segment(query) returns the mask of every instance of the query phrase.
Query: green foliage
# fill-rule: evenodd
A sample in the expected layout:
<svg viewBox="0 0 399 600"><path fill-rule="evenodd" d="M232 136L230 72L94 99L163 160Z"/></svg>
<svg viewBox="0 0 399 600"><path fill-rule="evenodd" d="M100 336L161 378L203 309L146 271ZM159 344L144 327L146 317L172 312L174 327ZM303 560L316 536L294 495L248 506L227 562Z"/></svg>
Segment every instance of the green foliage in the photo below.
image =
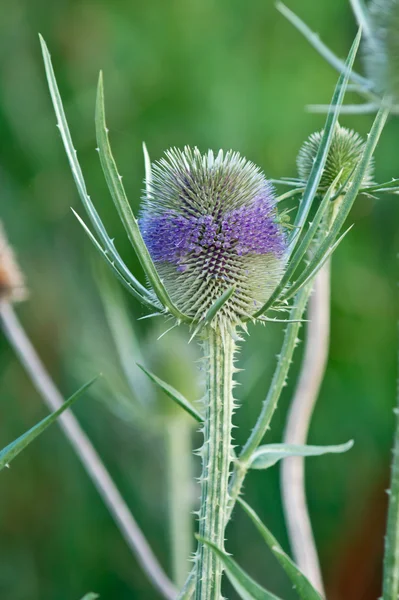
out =
<svg viewBox="0 0 399 600"><path fill-rule="evenodd" d="M198 537L199 541L211 548L223 564L229 579L234 588L237 592L242 600L279 600L278 597L264 589L257 583L226 553L210 542L202 538Z"/></svg>
<svg viewBox="0 0 399 600"><path fill-rule="evenodd" d="M203 417L181 393L148 370L144 366L137 364L138 367L164 392L182 408L195 419L199 422L203 422Z"/></svg>
<svg viewBox="0 0 399 600"><path fill-rule="evenodd" d="M302 600L321 600L320 594L314 589L312 585L302 572L298 568L289 556L284 551L276 539L259 518L253 509L245 502L239 498L239 503L250 518L260 533L274 555L287 574L298 594Z"/></svg>
<svg viewBox="0 0 399 600"><path fill-rule="evenodd" d="M9 467L10 462L23 450L30 444L53 423L57 420L57 418L77 400L94 382L96 378L95 378L83 386L68 399L64 403L61 407L38 423L29 430L0 451L0 470Z"/></svg>
<svg viewBox="0 0 399 600"><path fill-rule="evenodd" d="M353 440L344 444L324 446L299 445L279 444L271 444L260 446L253 454L250 461L250 468L259 470L266 469L274 465L282 459L294 456L300 456L304 457L319 456L331 453L343 453L349 450L353 445Z"/></svg>
<svg viewBox="0 0 399 600"><path fill-rule="evenodd" d="M59 128L64 146L70 165L73 177L82 202L97 233L104 246L101 250L103 256L117 274L118 278L124 282L135 297L148 306L154 308L159 308L146 288L142 286L126 267L115 248L113 241L109 237L103 224L88 194L82 171L78 162L76 149L74 147L63 107L61 98L56 81L50 55L45 42L41 35L39 35L49 88L57 120L57 127ZM94 236L90 235L91 241L96 242ZM100 246L97 241L96 245L99 250ZM87 234L90 231L85 227ZM111 156L109 161L113 160ZM82 225L84 223L79 219Z"/></svg>
<svg viewBox="0 0 399 600"><path fill-rule="evenodd" d="M133 210L137 214L143 176L142 155L136 150L145 138L155 159L167 145L237 148L276 178L295 174L295 157L305 137L324 126L324 118L304 111L305 103L330 100L336 74L268 2L239 3L139 1L50 3L24 0L0 8L4 57L0 69L3 94L0 100L2 186L1 213L28 279L32 302L23 309L23 322L38 344L51 370L72 390L75 373L69 368L83 339L100 337L105 327L91 279L90 266L93 253L69 212L69 206L79 207L49 106L48 95L41 79L42 61L34 40L39 29L51 47L58 81L81 164L98 212L130 270L137 275L141 269L118 222L104 186L92 125L97 70L103 66L107 82L107 114L113 148ZM344 240L334 257L332 311L334 330L330 361L311 440L319 444L328 439L348 439L356 433L356 446L344 460L308 461L308 479L318 483L308 487L315 531L327 575L336 567L334 585L342 587L344 556L355 559L345 536L350 528L352 539L366 526L358 509L359 499L380 497L390 455L392 390L395 382L396 310L395 287L398 208L396 197L388 197L379 203L366 196L354 205L351 217L356 224L350 236ZM8 473L0 507L1 535L7 542L7 553L2 555L1 595L10 600L45 600L78 598L82 589L96 589L106 598L154 600L155 593L128 556L110 519L97 500L89 481L54 431L45 436L58 462L55 470L43 443L30 445L31 463L29 473L22 464ZM117 465L118 478L166 566L169 556L161 519L165 512L162 440L147 430L145 422L124 424L100 404L94 419L90 402L79 405L79 416L108 465ZM238 368L245 367L235 391L240 404L239 420L244 430L251 430L270 378L282 335L282 325L269 323L265 328L251 327ZM288 2L341 57L350 45L355 26L347 0L302 0L300 7ZM36 407L22 402L27 388L4 342L0 340L2 413L1 439L11 439L29 427ZM261 559L253 529L237 518L229 547L239 564L249 564L255 580L267 582L286 600L296 597L278 573L273 557ZM250 503L257 501L260 517L270 523L285 545L276 472L253 473L246 491ZM377 151L376 181L384 181L397 174L398 120L392 118ZM379 570L372 553L363 545L355 594L374 599L380 594L375 583L360 591L362 576ZM291 376L266 441L280 441L286 406L296 380ZM153 319L137 323L137 334L141 347L158 346ZM341 116L339 121L366 136L370 126L368 115ZM169 382L168 367L175 353L153 363L146 352L146 366ZM52 530L51 541L36 529L42 506L49 506L49 492L56 509L47 511L46 526ZM123 291L132 320L144 314L136 301ZM172 385L192 400L185 380L176 375ZM54 547L59 559L54 570ZM367 573L362 570L367 563L373 565ZM167 335L164 344L174 344Z"/></svg>

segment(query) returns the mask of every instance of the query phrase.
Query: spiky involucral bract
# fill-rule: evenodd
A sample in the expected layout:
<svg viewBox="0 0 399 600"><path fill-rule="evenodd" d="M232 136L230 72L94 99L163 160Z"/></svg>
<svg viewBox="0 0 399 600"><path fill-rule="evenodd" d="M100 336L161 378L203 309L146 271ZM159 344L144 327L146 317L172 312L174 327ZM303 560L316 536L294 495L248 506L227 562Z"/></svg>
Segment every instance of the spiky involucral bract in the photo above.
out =
<svg viewBox="0 0 399 600"><path fill-rule="evenodd" d="M234 152L220 152L215 156L212 151L202 156L197 148L191 149L187 147L183 150L170 149L161 160L153 165L150 192L145 194L139 223L144 240L171 297L180 310L193 319L200 319L217 299L232 286L236 286L234 294L221 310L219 316L235 324L253 314L267 299L278 282L284 267L285 236L277 217L275 200L272 187L258 167Z"/></svg>
<svg viewBox="0 0 399 600"><path fill-rule="evenodd" d="M319 188L324 191L332 184L342 170L342 174L337 185L344 185L361 159L365 146L365 142L358 133L337 124L329 151L324 170L320 181ZM297 167L299 176L302 180L307 181L314 163L319 146L323 135L323 130L312 134L300 149L297 159ZM372 184L373 168L373 162L371 162L363 181L363 187Z"/></svg>
<svg viewBox="0 0 399 600"><path fill-rule="evenodd" d="M0 221L0 301L11 302L18 302L24 300L27 296L27 292L23 275L19 267L15 258L14 253L8 242L4 230Z"/></svg>
<svg viewBox="0 0 399 600"><path fill-rule="evenodd" d="M372 32L372 39L365 38L364 47L364 60L366 72L369 79L373 82L375 91L381 94L387 93L392 94L396 101L399 101L399 0L372 0L369 5L369 10Z"/></svg>

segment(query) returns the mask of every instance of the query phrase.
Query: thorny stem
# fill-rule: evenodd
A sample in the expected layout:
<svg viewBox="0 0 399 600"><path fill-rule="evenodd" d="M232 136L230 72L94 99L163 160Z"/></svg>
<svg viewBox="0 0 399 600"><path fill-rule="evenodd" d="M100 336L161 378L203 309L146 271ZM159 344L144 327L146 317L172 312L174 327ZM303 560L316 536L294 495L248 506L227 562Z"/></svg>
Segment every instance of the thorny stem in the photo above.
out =
<svg viewBox="0 0 399 600"><path fill-rule="evenodd" d="M158 561L120 493L98 454L72 412L68 410L57 419L59 424L107 507L125 540L149 579L162 596L168 600L175 600L177 593L175 587L169 579ZM50 410L57 410L63 403L63 398L47 372L20 323L10 304L0 301L0 323L8 340L15 351L37 390Z"/></svg>
<svg viewBox="0 0 399 600"><path fill-rule="evenodd" d="M306 343L300 377L289 411L284 439L284 443L301 445L306 443L311 419L324 374L328 356L330 324L330 261L315 276L313 293L310 299L308 311L309 323L307 327ZM320 566L307 506L305 491L305 462L303 457L291 457L282 461L281 472L282 497L289 537L296 563L318 591L325 596Z"/></svg>
<svg viewBox="0 0 399 600"><path fill-rule="evenodd" d="M201 451L203 467L201 479L201 503L199 517L199 536L224 549L224 533L227 522L227 512L229 500L228 486L232 453L231 444L231 436L233 405L233 383L235 342L229 333L222 334L220 330L215 330L209 327L204 338L204 353L207 377L206 411L204 426L204 443ZM221 596L222 564L209 547L199 542L196 557L196 571L195 600L220 600Z"/></svg>
<svg viewBox="0 0 399 600"><path fill-rule="evenodd" d="M264 435L268 429L282 390L285 384L295 348L297 344L297 337L301 323L297 321L302 318L302 316L312 288L310 283L299 291L295 299L295 303L290 315L289 319L296 322L289 323L286 330L282 349L269 391L265 400L260 414L253 430L238 459L234 463L234 468L229 484L230 498L227 515L227 522L230 517L233 509L241 490L248 469L249 459L261 442ZM178 598L180 600L189 600L194 593L196 576L196 567L194 566Z"/></svg>
<svg viewBox="0 0 399 600"><path fill-rule="evenodd" d="M395 410L397 421L393 454L391 478L391 483L389 495L389 504L387 528L385 543L383 590L382 600L397 600L399 596L399 380L398 382L398 406Z"/></svg>

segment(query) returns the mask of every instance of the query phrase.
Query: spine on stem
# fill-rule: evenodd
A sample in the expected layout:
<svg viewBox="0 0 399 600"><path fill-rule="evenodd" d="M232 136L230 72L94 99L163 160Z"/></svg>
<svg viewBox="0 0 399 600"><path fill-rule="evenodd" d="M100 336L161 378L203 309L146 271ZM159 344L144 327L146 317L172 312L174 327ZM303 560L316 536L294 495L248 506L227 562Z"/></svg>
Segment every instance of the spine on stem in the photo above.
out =
<svg viewBox="0 0 399 600"><path fill-rule="evenodd" d="M203 344L206 367L206 411L204 427L204 442L201 452L203 468L201 479L201 505L199 515L199 536L224 549L224 533L227 522L229 497L228 486L232 453L231 440L232 416L234 407L233 392L234 361L235 343L233 338L229 333L224 334L219 330L208 328ZM221 594L222 565L211 549L199 542L196 558L196 577L195 600L220 600Z"/></svg>
<svg viewBox="0 0 399 600"><path fill-rule="evenodd" d="M399 596L399 380L398 383L398 404L394 411L397 419L391 471L391 483L389 495L389 504L387 528L385 543L383 590L382 600L396 600Z"/></svg>

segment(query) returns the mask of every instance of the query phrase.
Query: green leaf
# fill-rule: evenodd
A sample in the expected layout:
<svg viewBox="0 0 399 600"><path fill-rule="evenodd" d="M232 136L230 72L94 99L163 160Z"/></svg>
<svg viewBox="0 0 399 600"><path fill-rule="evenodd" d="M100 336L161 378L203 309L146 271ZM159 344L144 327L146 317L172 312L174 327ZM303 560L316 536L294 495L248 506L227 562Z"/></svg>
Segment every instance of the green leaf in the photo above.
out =
<svg viewBox="0 0 399 600"><path fill-rule="evenodd" d="M279 284L278 289L282 290L291 279L309 248L317 233L324 216L326 215L332 197L336 189L338 183L342 175L342 170L337 176L325 194L307 231L303 238L291 257L288 263L283 276Z"/></svg>
<svg viewBox="0 0 399 600"><path fill-rule="evenodd" d="M298 30L319 53L322 57L340 73L347 72L348 68L346 64L331 51L320 39L319 35L313 32L300 18L281 2L277 1L276 6L277 10ZM357 83L363 88L369 89L373 86L370 81L354 71L351 71L350 76L351 80Z"/></svg>
<svg viewBox="0 0 399 600"><path fill-rule="evenodd" d="M243 600L280 600L277 596L267 591L256 582L226 553L210 542L198 536L196 536L200 542L210 547L221 561L226 569L226 573L233 587Z"/></svg>
<svg viewBox="0 0 399 600"><path fill-rule="evenodd" d="M97 378L95 378L84 385L74 394L56 411L49 415L21 436L0 451L0 470L1 470L8 466L11 461L43 432L91 386Z"/></svg>
<svg viewBox="0 0 399 600"><path fill-rule="evenodd" d="M104 245L106 253L110 255L110 262L114 262L114 270L120 272L120 276L124 278L132 287L138 295L138 299L153 308L159 308L149 292L133 275L129 270L121 258L114 245L113 240L109 237L105 228L88 194L82 171L77 158L77 154L72 141L61 98L57 85L50 55L46 44L40 33L39 35L49 89L57 119L57 123L78 192L82 202L87 212L93 226L99 238Z"/></svg>
<svg viewBox="0 0 399 600"><path fill-rule="evenodd" d="M180 321L191 321L188 317L179 311L172 301L160 278L142 237L137 220L134 215L127 198L122 182L122 178L119 173L110 147L105 119L103 77L100 71L97 91L95 124L96 122L96 133L100 159L105 178L111 195L127 234L135 250L141 264L160 302Z"/></svg>
<svg viewBox="0 0 399 600"><path fill-rule="evenodd" d="M300 276L288 289L282 296L281 300L287 300L296 294L298 290L312 281L316 275L331 256L344 238L350 232L354 225L351 225L333 244L331 247L326 248L324 254L322 254L318 262L315 261L309 270L309 265L304 269ZM312 264L311 260L309 264Z"/></svg>
<svg viewBox="0 0 399 600"><path fill-rule="evenodd" d="M150 308L154 308L156 304L147 302L147 299L140 295L136 289L123 275L112 260L110 258L108 254L102 247L97 240L81 217L76 212L73 208L71 210L97 251L98 251L101 257L112 271L121 284L137 299L142 303L146 305Z"/></svg>
<svg viewBox="0 0 399 600"><path fill-rule="evenodd" d="M267 395L262 405L262 409L247 441L242 449L239 458L245 465L262 440L269 426L288 375L297 341L300 324L299 320L301 319L311 291L311 286L305 286L299 292L291 309L289 318L291 322L287 326L282 347Z"/></svg>
<svg viewBox="0 0 399 600"><path fill-rule="evenodd" d="M345 63L346 69L345 74L341 74L339 78L333 94L330 111L327 117L324 128L323 133L309 178L306 184L304 195L295 221L295 226L302 227L305 223L314 197L318 190L319 186L334 134L336 124L338 120L339 112L345 95L349 77L357 52L360 43L361 35L361 31L359 30L353 43Z"/></svg>
<svg viewBox="0 0 399 600"><path fill-rule="evenodd" d="M313 456L319 456L332 453L344 453L353 447L353 442L352 440L344 444L320 446L310 445L275 444L269 444L261 446L253 453L250 462L250 468L255 469L265 469L271 467L279 461L285 458L296 456L308 457Z"/></svg>
<svg viewBox="0 0 399 600"><path fill-rule="evenodd" d="M174 388L159 378L140 364L137 363L137 366L167 395L199 422L202 423L204 420L203 416L199 413L185 397L179 392Z"/></svg>
<svg viewBox="0 0 399 600"><path fill-rule="evenodd" d="M335 248L342 238L335 241L352 207L354 202L360 191L363 179L373 155L374 151L384 127L390 111L390 107L386 105L383 101L380 109L376 116L366 142L362 157L355 170L348 190L345 194L329 232L321 241L308 265L303 271L298 279L289 291L284 297L285 299L293 295L298 288L313 277Z"/></svg>
<svg viewBox="0 0 399 600"><path fill-rule="evenodd" d="M87 594L80 600L95 600L101 597L98 594L91 592Z"/></svg>
<svg viewBox="0 0 399 600"><path fill-rule="evenodd" d="M253 522L276 558L286 572L298 594L302 600L322 600L322 597L305 576L298 568L291 559L284 551L274 536L263 523L252 508L245 502L241 499L238 499L239 503Z"/></svg>
<svg viewBox="0 0 399 600"><path fill-rule="evenodd" d="M335 126L338 120L339 112L344 98L350 72L354 62L359 45L361 36L361 31L359 31L353 43L345 63L346 67L345 72L341 74L339 78L333 94L331 106L324 127L323 134L315 159L294 224L296 230L291 238L289 249L291 255L297 243L297 231L302 229L305 223L312 203L318 189L328 155L334 133ZM267 301L260 310L255 313L255 317L258 317L271 307L274 302L278 297L286 284L286 281L282 279Z"/></svg>

